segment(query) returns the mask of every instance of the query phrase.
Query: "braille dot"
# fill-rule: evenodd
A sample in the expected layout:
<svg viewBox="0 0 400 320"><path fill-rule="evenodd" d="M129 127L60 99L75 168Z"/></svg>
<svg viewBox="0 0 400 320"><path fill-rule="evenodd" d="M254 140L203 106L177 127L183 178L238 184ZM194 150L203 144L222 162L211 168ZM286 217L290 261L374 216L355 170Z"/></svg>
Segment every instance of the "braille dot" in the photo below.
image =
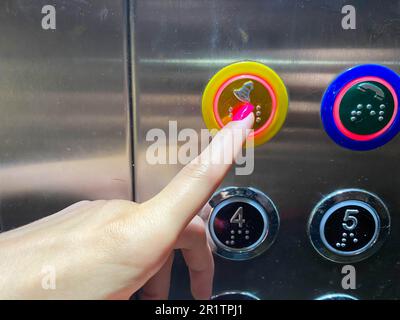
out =
<svg viewBox="0 0 400 320"><path fill-rule="evenodd" d="M383 105L382 103L380 106L380 109L384 109L385 107L384 103Z"/></svg>
<svg viewBox="0 0 400 320"><path fill-rule="evenodd" d="M229 117L232 118L233 116L233 114L231 113L229 113Z"/></svg>
<svg viewBox="0 0 400 320"><path fill-rule="evenodd" d="M245 236L245 239L248 240L251 238L249 236Z"/></svg>
<svg viewBox="0 0 400 320"><path fill-rule="evenodd" d="M256 117L257 115L259 117L261 114L260 110L259 112L258 110L256 113Z"/></svg>
<svg viewBox="0 0 400 320"><path fill-rule="evenodd" d="M362 104L358 104L357 107L357 109L362 109L363 107L363 105Z"/></svg>
<svg viewBox="0 0 400 320"><path fill-rule="evenodd" d="M380 111L379 114L380 115L384 115L386 113L384 111Z"/></svg>
<svg viewBox="0 0 400 320"><path fill-rule="evenodd" d="M367 109L371 109L372 107L372 105L371 104L367 104Z"/></svg>
<svg viewBox="0 0 400 320"><path fill-rule="evenodd" d="M372 116L376 115L376 112L372 110L371 112L370 110L370 115Z"/></svg>
<svg viewBox="0 0 400 320"><path fill-rule="evenodd" d="M230 244L230 241L226 241L225 244L228 245Z"/></svg>
<svg viewBox="0 0 400 320"><path fill-rule="evenodd" d="M248 230L246 230L245 233L248 234L251 232Z"/></svg>
<svg viewBox="0 0 400 320"><path fill-rule="evenodd" d="M363 113L361 111L357 111L357 115L361 115Z"/></svg>
<svg viewBox="0 0 400 320"><path fill-rule="evenodd" d="M259 117L256 118L256 123L257 123L261 122L261 118Z"/></svg>
<svg viewBox="0 0 400 320"><path fill-rule="evenodd" d="M345 243L341 243L341 247L345 247L347 245Z"/></svg>
<svg viewBox="0 0 400 320"><path fill-rule="evenodd" d="M350 233L350 237L354 237L354 233Z"/></svg>
<svg viewBox="0 0 400 320"><path fill-rule="evenodd" d="M349 119L353 122L356 121L356 117L352 117Z"/></svg>
<svg viewBox="0 0 400 320"><path fill-rule="evenodd" d="M342 245L340 243L336 243L336 247L340 247Z"/></svg>
<svg viewBox="0 0 400 320"><path fill-rule="evenodd" d="M351 112L351 115L354 115L352 116L356 115L357 112L354 110Z"/></svg>
<svg viewBox="0 0 400 320"><path fill-rule="evenodd" d="M234 240L235 238L234 234L233 236L232 234L231 239Z"/></svg>
<svg viewBox="0 0 400 320"><path fill-rule="evenodd" d="M356 239L355 237L353 240L354 243L357 243L358 241L357 237Z"/></svg>
<svg viewBox="0 0 400 320"><path fill-rule="evenodd" d="M379 121L383 121L383 117L381 115L378 119Z"/></svg>
<svg viewBox="0 0 400 320"><path fill-rule="evenodd" d="M346 238L342 238L341 240L342 242L346 242L348 240Z"/></svg>
<svg viewBox="0 0 400 320"><path fill-rule="evenodd" d="M238 234L242 234L242 231L240 230L238 230Z"/></svg>
<svg viewBox="0 0 400 320"><path fill-rule="evenodd" d="M232 240L231 242L230 240L230 245L234 245L235 243L236 242Z"/></svg>
<svg viewBox="0 0 400 320"><path fill-rule="evenodd" d="M233 110L233 108L231 107L229 107L228 111L231 113Z"/></svg>
<svg viewBox="0 0 400 320"><path fill-rule="evenodd" d="M347 237L347 233L343 233L342 236L343 237Z"/></svg>
<svg viewBox="0 0 400 320"><path fill-rule="evenodd" d="M257 105L256 108L257 111L260 111L261 110L261 106Z"/></svg>
<svg viewBox="0 0 400 320"><path fill-rule="evenodd" d="M231 230L231 234L235 234L235 230Z"/></svg>

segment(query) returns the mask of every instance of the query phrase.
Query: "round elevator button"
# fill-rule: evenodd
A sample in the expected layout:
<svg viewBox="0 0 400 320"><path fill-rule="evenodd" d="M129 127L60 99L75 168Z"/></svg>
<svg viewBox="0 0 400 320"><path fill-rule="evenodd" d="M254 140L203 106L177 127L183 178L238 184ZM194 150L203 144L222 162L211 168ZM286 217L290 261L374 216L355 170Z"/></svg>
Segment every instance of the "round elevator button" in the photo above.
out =
<svg viewBox="0 0 400 320"><path fill-rule="evenodd" d="M330 194L324 198L314 209L309 220L308 231L312 244L317 251L323 256L331 261L340 262L356 262L365 259L370 256L378 250L388 236L390 228L390 219L388 211L383 202L375 195L366 191L355 189L347 189Z"/></svg>
<svg viewBox="0 0 400 320"><path fill-rule="evenodd" d="M209 202L212 209L209 220L209 234L218 255L233 260L243 260L252 258L264 252L275 241L279 226L279 217L276 207L268 197L259 191L252 188L242 188L230 187L223 190L213 196Z"/></svg>
<svg viewBox="0 0 400 320"><path fill-rule="evenodd" d="M202 111L204 120L208 129L215 129L219 130L233 119L236 112L245 104L251 104L254 108L253 112L255 117L254 128L254 132L249 136L254 139L255 146L264 143L273 137L280 129L285 121L288 107L288 97L286 89L280 77L270 68L260 63L247 61L232 64L222 69L213 76L207 85L203 94L202 105Z"/></svg>
<svg viewBox="0 0 400 320"><path fill-rule="evenodd" d="M343 73L333 81L326 91L322 100L321 115L324 126L327 132L335 142L345 147L356 150L369 150L380 146L388 142L397 134L400 129L400 122L398 114L398 95L400 91L400 79L397 74L385 67L377 65L362 65L353 68Z"/></svg>
<svg viewBox="0 0 400 320"><path fill-rule="evenodd" d="M365 77L352 82L344 88L335 103L334 110L335 121L343 133L347 136L356 140L365 141L373 138L384 132L393 122L397 114L397 104L393 93L393 88L387 83L378 78L369 77Z"/></svg>
<svg viewBox="0 0 400 320"><path fill-rule="evenodd" d="M227 246L233 249L241 249L255 247L265 238L268 227L268 219L264 209L256 202L246 198L234 197L220 203L214 210L216 213L213 218L213 233L218 241L218 242Z"/></svg>

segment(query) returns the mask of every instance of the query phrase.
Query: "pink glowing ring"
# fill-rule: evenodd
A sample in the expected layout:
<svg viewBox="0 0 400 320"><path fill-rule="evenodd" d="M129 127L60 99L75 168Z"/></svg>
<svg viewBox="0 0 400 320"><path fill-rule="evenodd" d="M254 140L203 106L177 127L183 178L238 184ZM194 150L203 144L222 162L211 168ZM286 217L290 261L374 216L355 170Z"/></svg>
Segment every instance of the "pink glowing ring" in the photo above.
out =
<svg viewBox="0 0 400 320"><path fill-rule="evenodd" d="M258 82L268 91L272 101L272 107L271 114L267 122L261 127L255 131L252 135L256 136L268 128L271 124L275 116L277 107L276 97L274 92L271 86L263 79L258 76L253 75L249 74L241 74L243 75L238 75L231 78L224 82L220 87L217 92L214 99L213 106L213 110L215 118L219 126L222 128L224 125L220 117L218 110L218 105L219 99L224 89L232 83L237 80L246 79L250 79Z"/></svg>
<svg viewBox="0 0 400 320"><path fill-rule="evenodd" d="M347 137L353 140L358 141L369 141L374 139L378 137L387 131L391 126L395 120L398 110L398 99L394 89L388 82L378 77L373 77L367 76L365 77L358 78L350 82L343 88L341 90L337 96L334 103L333 114L335 124L341 133ZM343 97L350 88L355 85L365 81L372 81L377 82L385 86L390 92L394 100L394 108L392 117L388 124L383 128L379 131L375 133L366 135L362 135L354 133L345 128L340 119L339 111L341 102Z"/></svg>

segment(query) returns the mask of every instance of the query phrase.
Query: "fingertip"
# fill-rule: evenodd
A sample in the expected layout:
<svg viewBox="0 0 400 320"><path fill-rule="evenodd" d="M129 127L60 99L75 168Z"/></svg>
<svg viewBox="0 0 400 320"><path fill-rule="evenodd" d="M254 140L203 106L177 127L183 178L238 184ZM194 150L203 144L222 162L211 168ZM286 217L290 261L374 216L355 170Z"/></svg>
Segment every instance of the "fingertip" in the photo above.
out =
<svg viewBox="0 0 400 320"><path fill-rule="evenodd" d="M252 111L247 117L242 120L241 120L243 124L247 129L251 129L253 127L255 119L254 113Z"/></svg>
<svg viewBox="0 0 400 320"><path fill-rule="evenodd" d="M225 126L225 128L240 129L251 129L253 126L255 119L254 113L252 112L245 117L245 118L241 120L232 121Z"/></svg>

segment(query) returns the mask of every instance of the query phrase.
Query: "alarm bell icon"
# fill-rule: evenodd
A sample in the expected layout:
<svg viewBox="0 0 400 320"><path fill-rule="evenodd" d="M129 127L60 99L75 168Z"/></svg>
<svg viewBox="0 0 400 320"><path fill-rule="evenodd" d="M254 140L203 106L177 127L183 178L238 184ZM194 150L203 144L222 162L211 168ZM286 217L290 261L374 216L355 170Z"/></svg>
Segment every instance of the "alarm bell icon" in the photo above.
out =
<svg viewBox="0 0 400 320"><path fill-rule="evenodd" d="M254 89L254 85L252 81L246 81L241 88L233 90L233 93L237 99L243 102L250 102L250 94L253 89Z"/></svg>

